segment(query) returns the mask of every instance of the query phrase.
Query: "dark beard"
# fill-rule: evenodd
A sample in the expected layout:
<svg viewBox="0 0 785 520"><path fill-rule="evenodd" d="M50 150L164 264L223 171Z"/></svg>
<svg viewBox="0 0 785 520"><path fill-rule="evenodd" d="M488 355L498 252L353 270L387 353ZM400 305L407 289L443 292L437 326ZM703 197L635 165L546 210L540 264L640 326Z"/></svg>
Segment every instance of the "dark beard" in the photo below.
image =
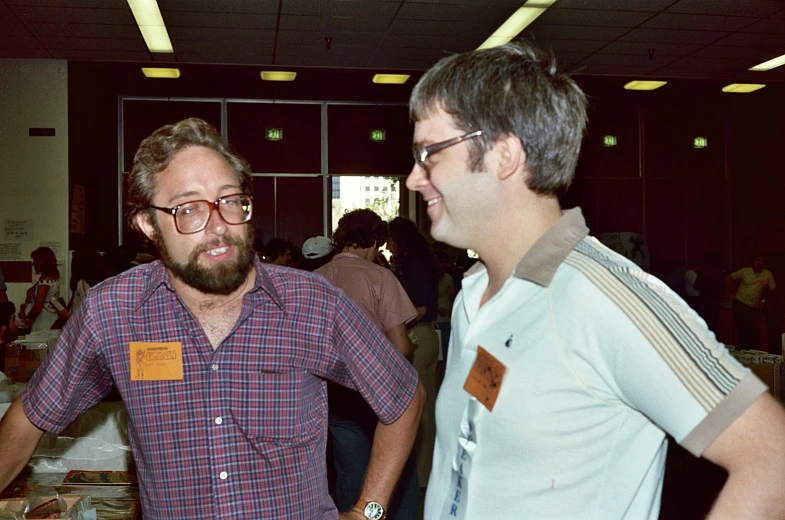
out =
<svg viewBox="0 0 785 520"><path fill-rule="evenodd" d="M161 260L172 275L191 287L206 294L229 295L239 288L245 281L253 266L253 259L254 251L252 245L254 241L254 231L251 225L247 225L246 239L225 236L223 241L228 245L237 247L238 255L236 261L228 262L210 269L200 266L197 259L202 252L218 247L219 243L217 240L211 243L199 246L191 253L187 264L182 264L173 260L161 236L160 230L156 223L156 232L153 241L161 256Z"/></svg>

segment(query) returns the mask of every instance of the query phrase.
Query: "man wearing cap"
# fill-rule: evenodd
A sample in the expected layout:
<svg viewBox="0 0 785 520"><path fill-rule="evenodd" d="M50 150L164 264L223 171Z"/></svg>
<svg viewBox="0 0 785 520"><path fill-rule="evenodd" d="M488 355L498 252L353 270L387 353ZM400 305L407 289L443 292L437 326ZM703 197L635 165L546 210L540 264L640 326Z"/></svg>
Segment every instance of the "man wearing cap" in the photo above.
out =
<svg viewBox="0 0 785 520"><path fill-rule="evenodd" d="M345 214L340 220L333 236L336 251L340 251L330 262L315 271L340 288L359 305L404 357L412 360L412 347L408 337L406 324L416 317L416 310L393 272L374 263L379 247L387 241L387 225L373 210L359 209ZM357 501L366 467L370 456L371 442L378 419L358 393L337 385L329 385L329 428L332 435L337 478L336 489L338 510L348 510ZM419 488L413 457L409 458L390 505L390 520L416 520L419 502Z"/></svg>
<svg viewBox="0 0 785 520"><path fill-rule="evenodd" d="M302 256L304 257L303 268L308 271L313 271L329 262L333 257L333 247L332 240L324 236L316 236L304 241L302 248Z"/></svg>

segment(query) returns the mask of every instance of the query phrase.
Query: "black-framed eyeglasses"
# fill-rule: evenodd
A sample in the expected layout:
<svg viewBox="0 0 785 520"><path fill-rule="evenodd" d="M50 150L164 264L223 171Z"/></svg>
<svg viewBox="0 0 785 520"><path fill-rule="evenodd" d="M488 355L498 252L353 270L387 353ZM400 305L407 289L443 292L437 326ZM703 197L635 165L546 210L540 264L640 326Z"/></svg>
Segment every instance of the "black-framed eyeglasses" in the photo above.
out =
<svg viewBox="0 0 785 520"><path fill-rule="evenodd" d="M481 130L476 130L457 137L453 138L426 146L424 146L418 143L413 144L412 150L416 164L423 168L427 173L428 171L426 160L429 156L447 148L468 140L482 135L483 131Z"/></svg>
<svg viewBox="0 0 785 520"><path fill-rule="evenodd" d="M224 221L228 224L237 225L249 222L252 216L252 196L242 193L236 193L220 197L216 201L198 200L189 201L170 208L161 207L150 205L151 208L169 213L173 216L177 231L182 234L192 234L203 230L207 225L212 215L213 208L217 210Z"/></svg>

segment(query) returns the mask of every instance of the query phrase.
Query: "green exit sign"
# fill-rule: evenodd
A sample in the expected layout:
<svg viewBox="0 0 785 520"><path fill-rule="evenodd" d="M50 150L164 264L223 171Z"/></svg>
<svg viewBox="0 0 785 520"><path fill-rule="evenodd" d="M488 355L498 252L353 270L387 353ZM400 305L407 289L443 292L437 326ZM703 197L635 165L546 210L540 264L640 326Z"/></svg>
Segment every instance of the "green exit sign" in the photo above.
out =
<svg viewBox="0 0 785 520"><path fill-rule="evenodd" d="M607 135L603 137L603 146L606 147L613 147L617 145L617 137L614 135Z"/></svg>
<svg viewBox="0 0 785 520"><path fill-rule="evenodd" d="M266 128L266 139L272 141L278 141L283 139L283 128Z"/></svg>
<svg viewBox="0 0 785 520"><path fill-rule="evenodd" d="M703 137L696 137L694 138L693 147L696 148L705 148L708 146L708 142L707 138Z"/></svg>
<svg viewBox="0 0 785 520"><path fill-rule="evenodd" d="M373 142L381 142L386 140L386 130L375 129L374 130L370 130L370 140Z"/></svg>

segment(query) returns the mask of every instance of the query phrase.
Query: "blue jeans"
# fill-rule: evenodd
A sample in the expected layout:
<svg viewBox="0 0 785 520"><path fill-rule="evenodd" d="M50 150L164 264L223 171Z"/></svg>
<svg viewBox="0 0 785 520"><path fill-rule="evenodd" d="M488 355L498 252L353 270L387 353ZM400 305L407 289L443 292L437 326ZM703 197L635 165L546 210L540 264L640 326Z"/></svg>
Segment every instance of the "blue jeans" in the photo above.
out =
<svg viewBox="0 0 785 520"><path fill-rule="evenodd" d="M341 512L350 510L356 503L359 497L366 469L369 463L373 432L364 427L358 422L351 419L330 415L329 420L329 428L333 441L333 450L337 480L336 485L336 506ZM388 520L417 520L419 505L419 485L413 452L407 460L389 506Z"/></svg>

